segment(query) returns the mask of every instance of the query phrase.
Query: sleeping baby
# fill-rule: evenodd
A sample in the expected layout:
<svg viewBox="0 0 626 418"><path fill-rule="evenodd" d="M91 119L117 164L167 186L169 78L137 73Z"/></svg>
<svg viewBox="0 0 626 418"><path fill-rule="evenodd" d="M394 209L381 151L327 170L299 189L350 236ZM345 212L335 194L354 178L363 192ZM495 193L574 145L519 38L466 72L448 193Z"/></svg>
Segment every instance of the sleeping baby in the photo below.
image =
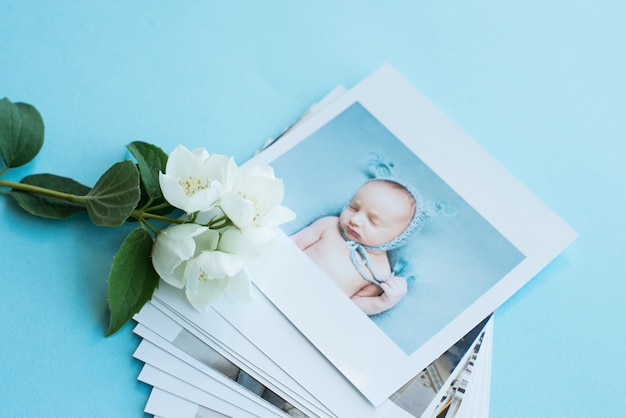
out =
<svg viewBox="0 0 626 418"><path fill-rule="evenodd" d="M394 275L388 257L388 251L399 247L406 243L410 237L422 227L423 222L428 216L420 197L411 187L391 178L375 178L364 183L356 192L348 204L341 212L339 216L326 216L318 219L292 236L293 241L314 261L361 310L368 315L378 314L389 309L399 302L407 293L407 283L405 279Z"/></svg>

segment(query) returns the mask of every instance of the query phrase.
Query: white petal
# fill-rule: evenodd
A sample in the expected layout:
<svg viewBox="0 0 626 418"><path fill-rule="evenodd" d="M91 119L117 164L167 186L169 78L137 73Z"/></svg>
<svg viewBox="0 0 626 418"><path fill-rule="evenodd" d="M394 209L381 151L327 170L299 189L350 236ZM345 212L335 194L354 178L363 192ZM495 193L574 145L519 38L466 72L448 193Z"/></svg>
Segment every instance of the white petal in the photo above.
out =
<svg viewBox="0 0 626 418"><path fill-rule="evenodd" d="M156 239L152 249L152 261L156 271L160 274L172 274L175 268L179 266L183 261L192 257L195 250L195 244L193 239L181 240L174 240L165 234L159 234Z"/></svg>
<svg viewBox="0 0 626 418"><path fill-rule="evenodd" d="M201 312L205 312L210 304L218 300L224 293L228 284L226 280L212 280L210 281L201 283L195 292L186 289L186 297L195 309Z"/></svg>
<svg viewBox="0 0 626 418"><path fill-rule="evenodd" d="M260 247L265 245L276 236L277 232L275 227L261 227L253 226L248 228L247 228L242 231L245 235L255 246Z"/></svg>
<svg viewBox="0 0 626 418"><path fill-rule="evenodd" d="M219 206L215 206L207 211L203 211L199 212L195 221L197 224L206 225L221 217L225 216L224 212L223 212Z"/></svg>
<svg viewBox="0 0 626 418"><path fill-rule="evenodd" d="M197 292L201 275L203 273L200 265L196 256L196 258L189 260L186 264L184 271L185 284L187 291L193 293Z"/></svg>
<svg viewBox="0 0 626 418"><path fill-rule="evenodd" d="M230 191L237 187L240 182L242 177L239 169L233 159L219 154L212 154L203 164L203 172L209 177L218 181L222 184L224 191Z"/></svg>
<svg viewBox="0 0 626 418"><path fill-rule="evenodd" d="M249 196L248 199L255 201L255 207L258 214L263 215L275 206L279 206L283 199L284 189L282 180L266 178L267 177L255 177L250 179L249 179L240 186L238 190L239 194L243 196Z"/></svg>
<svg viewBox="0 0 626 418"><path fill-rule="evenodd" d="M240 185L243 180L243 177L239 168L232 157L227 162L225 169L224 179L222 180L223 186L225 191L232 191L236 189Z"/></svg>
<svg viewBox="0 0 626 418"><path fill-rule="evenodd" d="M204 172L209 174L213 178L221 180L226 172L226 166L228 162L229 158L223 155L219 154L211 154L202 164Z"/></svg>
<svg viewBox="0 0 626 418"><path fill-rule="evenodd" d="M220 236L219 232L213 230L207 229L201 234L197 235L194 239L196 246L196 252L214 251L217 248Z"/></svg>
<svg viewBox="0 0 626 418"><path fill-rule="evenodd" d="M176 240L190 239L208 230L208 228L194 223L187 223L183 224L179 224L171 226L163 230L161 233L168 236L170 238Z"/></svg>
<svg viewBox="0 0 626 418"><path fill-rule="evenodd" d="M152 249L152 263L157 273L167 282L175 287L182 288L184 284L184 279L182 273L176 271L184 262L192 257L196 251L196 244L193 237L199 235L208 230L208 228L193 224L172 225L158 234Z"/></svg>
<svg viewBox="0 0 626 418"><path fill-rule="evenodd" d="M261 255L260 247L248 237L247 234L234 227L231 227L221 233L221 235L218 246L219 251L232 254L237 254L243 259L245 264L249 265L259 259Z"/></svg>
<svg viewBox="0 0 626 418"><path fill-rule="evenodd" d="M246 236L253 242L260 251L259 259L267 257L271 252L275 246L275 238L277 234L277 228L273 227L252 227L246 229L245 232Z"/></svg>
<svg viewBox="0 0 626 418"><path fill-rule="evenodd" d="M166 164L166 169L165 173L177 179L183 178L184 179L202 177L202 165L206 158L206 154L196 149L193 153L183 146L179 144L170 155Z"/></svg>
<svg viewBox="0 0 626 418"><path fill-rule="evenodd" d="M166 166L166 173L177 171L178 167L184 166L186 162L194 158L193 154L185 147L179 144L170 154L167 161Z"/></svg>
<svg viewBox="0 0 626 418"><path fill-rule="evenodd" d="M163 273L159 273L160 278L170 285L179 289L182 289L186 283L186 279L184 275L186 264L187 263L183 262L174 270L172 274Z"/></svg>
<svg viewBox="0 0 626 418"><path fill-rule="evenodd" d="M244 174L247 178L252 177L257 177L257 176L270 178L275 179L274 171L272 167L267 165L257 165L246 169Z"/></svg>
<svg viewBox="0 0 626 418"><path fill-rule="evenodd" d="M208 252L203 252L194 259L198 264L200 268L208 277L213 278L222 279L239 273L244 267L243 259L239 255L230 254L219 251L212 251Z"/></svg>
<svg viewBox="0 0 626 418"><path fill-rule="evenodd" d="M277 226L291 221L295 219L296 215L293 211L288 208L284 206L276 206L266 213L262 220L262 226Z"/></svg>
<svg viewBox="0 0 626 418"><path fill-rule="evenodd" d="M254 205L249 201L242 199L237 193L231 192L227 192L222 196L221 203L222 210L232 221L236 225L240 228L244 228L253 222L256 212Z"/></svg>
<svg viewBox="0 0 626 418"><path fill-rule="evenodd" d="M207 159L208 159L210 154L208 152L205 148L201 147L197 148L190 152L198 161L203 162ZM181 144L179 146L184 148Z"/></svg>
<svg viewBox="0 0 626 418"><path fill-rule="evenodd" d="M159 173L159 181L160 187L164 197L171 205L175 207L186 211L185 207L188 200L188 197L178 182L178 177L173 176L168 174Z"/></svg>

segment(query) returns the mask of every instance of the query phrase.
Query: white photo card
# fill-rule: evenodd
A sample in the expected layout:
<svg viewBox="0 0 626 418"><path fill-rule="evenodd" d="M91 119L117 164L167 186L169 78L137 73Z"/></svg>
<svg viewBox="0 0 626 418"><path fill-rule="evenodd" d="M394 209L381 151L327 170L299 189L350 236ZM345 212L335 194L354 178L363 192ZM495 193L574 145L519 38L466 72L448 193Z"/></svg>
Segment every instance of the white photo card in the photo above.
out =
<svg viewBox="0 0 626 418"><path fill-rule="evenodd" d="M292 130L279 141L251 160L248 164L270 164L285 183L285 204L298 214L298 219L284 227L274 256L251 271L254 283L284 314L374 406L380 404L510 297L564 249L576 236L575 232L393 69L386 65L323 109L310 122ZM288 237L323 216L337 216L362 184L371 178L371 163L386 170L402 184L409 184L432 210L417 234L402 247L387 253L392 264L399 259L405 267L402 272L408 284L408 293L393 308L374 316L366 316L343 290Z"/></svg>
<svg viewBox="0 0 626 418"><path fill-rule="evenodd" d="M425 370L421 372L385 402L386 411L377 410L369 405L362 405L361 399L353 388L340 399L342 406L333 408L339 416L349 416L349 411L361 410L359 416L370 416L374 417L393 416L421 417L430 406L450 383L455 371L469 354L469 350L476 337L483 329L484 321L465 336ZM240 366L257 377L257 373L236 359L229 357L220 361L214 355L214 345L205 337L195 334L198 330L187 330L182 326L185 322L156 300L145 306L135 318L140 324L134 329L136 333L161 349L210 375L217 373L229 375L233 367L238 371ZM309 416L335 416L334 412L320 409L301 397L287 396L291 401L290 412L298 407ZM147 356L145 348L139 355L141 360L178 377L178 372L173 371L170 364L162 364ZM326 380L326 384L337 389L340 394L341 376L337 375L336 379ZM244 342L240 341L233 346L250 354L250 347L244 348ZM213 317L211 321L214 330L220 318ZM306 363L315 363L315 358L307 356ZM277 377L281 374L274 367L272 373ZM280 399L270 400L276 406L286 406L275 402ZM490 388L486 387L478 390L488 393ZM196 335L190 345L188 336ZM232 387L239 383L227 382ZM278 391L279 396L285 396L284 392ZM219 370L206 369L215 367L219 366ZM259 400L257 395L249 394ZM261 379L264 383L268 383L266 379ZM335 405L331 399L330 406ZM188 378L180 378L188 382ZM249 389L245 383L240 383Z"/></svg>

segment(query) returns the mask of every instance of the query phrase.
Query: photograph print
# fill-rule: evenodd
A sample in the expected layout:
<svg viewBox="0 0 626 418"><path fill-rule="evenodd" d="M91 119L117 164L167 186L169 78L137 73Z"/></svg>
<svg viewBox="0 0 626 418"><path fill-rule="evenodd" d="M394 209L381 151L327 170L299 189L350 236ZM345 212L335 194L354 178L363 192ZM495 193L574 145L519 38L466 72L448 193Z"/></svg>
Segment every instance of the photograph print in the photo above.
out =
<svg viewBox="0 0 626 418"><path fill-rule="evenodd" d="M469 306L522 260L524 255L475 211L359 103L354 103L331 121L272 162L276 175L283 178L285 185L285 204L298 214L297 219L283 227L284 231L345 295L400 348L409 355Z"/></svg>
<svg viewBox="0 0 626 418"><path fill-rule="evenodd" d="M523 286L577 237L575 232L430 101L389 66L385 65L255 157L250 164L269 163L286 187L283 204L293 210L298 218L282 227L274 257L253 272L253 282L296 328L373 404L377 406L437 358Z"/></svg>

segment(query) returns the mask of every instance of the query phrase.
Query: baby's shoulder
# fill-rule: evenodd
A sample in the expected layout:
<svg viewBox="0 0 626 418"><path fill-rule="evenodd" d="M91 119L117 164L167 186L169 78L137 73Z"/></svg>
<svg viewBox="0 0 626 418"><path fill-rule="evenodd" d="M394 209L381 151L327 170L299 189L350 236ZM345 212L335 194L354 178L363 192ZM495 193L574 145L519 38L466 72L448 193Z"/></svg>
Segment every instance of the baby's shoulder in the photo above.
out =
<svg viewBox="0 0 626 418"><path fill-rule="evenodd" d="M326 217L317 218L319 219L315 220L313 224L315 225L327 227L330 226L337 226L338 224L338 219L340 219L336 216L324 216Z"/></svg>
<svg viewBox="0 0 626 418"><path fill-rule="evenodd" d="M326 233L330 231L338 230L338 216L326 216L317 219L311 226L316 230L322 233Z"/></svg>

